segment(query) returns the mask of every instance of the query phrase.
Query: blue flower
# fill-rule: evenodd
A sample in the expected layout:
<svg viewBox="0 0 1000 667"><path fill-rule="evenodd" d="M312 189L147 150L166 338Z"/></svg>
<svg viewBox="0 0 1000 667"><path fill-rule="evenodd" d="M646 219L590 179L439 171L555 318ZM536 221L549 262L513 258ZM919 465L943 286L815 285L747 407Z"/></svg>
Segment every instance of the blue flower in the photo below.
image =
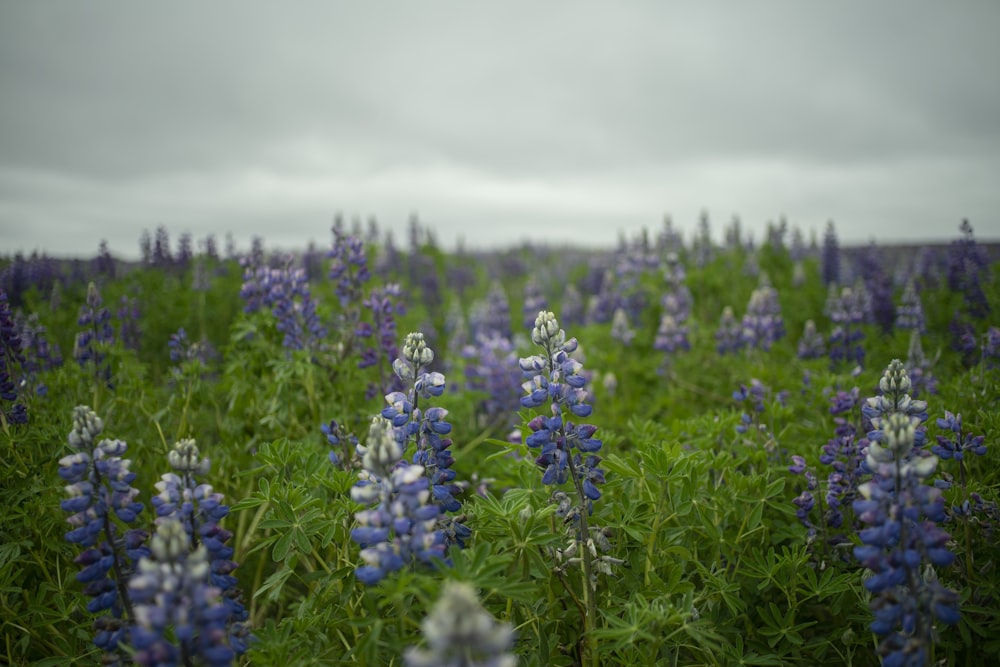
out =
<svg viewBox="0 0 1000 667"><path fill-rule="evenodd" d="M232 664L236 654L228 640L227 625L230 619L230 612L222 597L222 591L210 582L211 567L206 547L202 545L193 548L187 531L180 521L169 519L160 522L151 541L151 555L139 561L138 570L129 583L128 589L134 603L136 624L132 632L131 645L135 652L132 658L136 664L152 667L172 667L197 662L214 667L224 667Z"/></svg>
<svg viewBox="0 0 1000 667"><path fill-rule="evenodd" d="M147 533L135 528L123 530L122 525L135 524L144 508L142 503L137 501L138 490L130 486L136 475L130 471L130 460L122 458L128 446L120 440L97 439L103 429L103 422L89 407L79 406L73 410L73 428L67 440L74 452L60 459L59 476L68 483L65 489L68 496L61 504L62 509L70 514L67 521L73 529L65 534L67 541L85 548L75 561L83 567L76 578L85 585L84 592L92 598L86 608L92 613L106 612L113 619L132 618L132 609L126 586L136 562L149 551L143 546ZM127 627L119 622L107 622L102 625L116 630L96 633L95 644L106 651L113 652L126 637Z"/></svg>
<svg viewBox="0 0 1000 667"><path fill-rule="evenodd" d="M598 427L587 424L575 424L572 418L589 416L592 411L585 388L586 380L582 364L570 356L577 348L577 339L568 339L552 312L543 311L538 314L532 332L532 341L544 350L542 354L520 359L519 366L526 379L522 386L526 394L521 399L522 407L537 408L549 403L551 416L539 415L528 422L531 433L524 442L530 447L541 449L535 463L542 471L542 483L558 486L571 480L588 505L601 496L596 485L604 483L604 473L599 467L601 459L596 454L602 447L601 441L593 437Z"/></svg>
<svg viewBox="0 0 1000 667"><path fill-rule="evenodd" d="M934 639L934 620L950 625L959 621L958 596L924 574L927 567L948 567L956 557L946 548L951 536L936 524L944 520L944 500L939 488L925 484L937 466L938 458L920 448L917 437L921 421L926 418L925 406L909 398L910 381L901 363L895 359L887 368L880 382L881 396L868 400L866 407L876 430L872 432L865 455L865 466L872 475L870 480L858 486L859 497L851 504L859 520L868 526L857 533L862 543L854 548L854 557L874 574L865 581L865 587L874 594L872 631L882 638L879 648L884 664L907 664L911 659L925 665ZM957 419L952 416L943 420L949 427L960 426Z"/></svg>
<svg viewBox="0 0 1000 667"><path fill-rule="evenodd" d="M983 435L975 436L971 433L963 433L961 414L954 414L945 410L945 418L936 420L937 426L952 433L952 437L941 435L936 436L938 444L931 447L933 453L944 459L953 459L961 461L967 451L979 456L985 455L987 449L984 443L985 439Z"/></svg>
<svg viewBox="0 0 1000 667"><path fill-rule="evenodd" d="M372 423L366 445L358 448L362 456L362 478L351 489L352 500L368 507L356 513L358 526L351 531L351 539L362 547L360 554L365 564L355 570L358 580L367 585L375 584L387 575L411 564L435 565L439 562L446 562L446 535L439 527L439 518L442 508L432 500L431 485L423 466L407 464L402 458L404 452L389 421L377 416Z"/></svg>

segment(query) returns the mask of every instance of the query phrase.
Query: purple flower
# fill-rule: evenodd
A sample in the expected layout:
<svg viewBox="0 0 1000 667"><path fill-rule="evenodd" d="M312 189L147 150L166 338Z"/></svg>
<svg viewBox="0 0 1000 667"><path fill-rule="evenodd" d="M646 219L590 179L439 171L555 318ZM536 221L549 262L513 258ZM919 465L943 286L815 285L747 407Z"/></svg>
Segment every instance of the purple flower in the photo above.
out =
<svg viewBox="0 0 1000 667"><path fill-rule="evenodd" d="M521 359L519 365L526 380L522 386L526 394L521 400L522 406L535 409L550 402L550 416L541 415L529 421L528 426L532 432L524 442L530 447L541 450L534 463L542 470L542 482L547 485L560 485L570 480L585 497L588 508L591 501L601 497L596 485L604 482L603 472L597 467L601 459L595 454L601 449L601 441L593 438L597 428L588 424L575 424L571 418L589 416L591 410L584 387L586 380L581 363L570 356L577 348L577 339L567 339L553 313L544 310L537 315L532 332L532 341L543 350L542 354Z"/></svg>
<svg viewBox="0 0 1000 667"><path fill-rule="evenodd" d="M961 414L954 414L946 410L944 418L935 420L938 428L948 431L953 435L949 436L941 435L936 435L937 445L932 446L931 451L943 459L953 459L962 461L966 452L981 456L985 455L987 449L984 443L985 439L983 435L975 436L971 433L963 432Z"/></svg>
<svg viewBox="0 0 1000 667"><path fill-rule="evenodd" d="M465 386L469 391L478 392L483 396L477 403L477 411L479 415L491 421L507 417L518 408L521 376L518 369L516 352L511 341L497 333L489 334L479 334L475 340L475 344L465 346L462 351L468 362L465 371L466 382Z"/></svg>
<svg viewBox="0 0 1000 667"><path fill-rule="evenodd" d="M920 456L915 448L913 419L905 414L896 412L886 419L882 445L874 442L869 447L868 466L877 472L872 480L857 487L861 497L853 502L853 508L861 522L870 526L857 533L863 544L854 548L854 557L874 574L865 581L865 587L873 593L872 608L875 617L870 629L883 638L878 647L884 664L901 664L907 654L926 664L930 647L935 637L933 628L935 621L952 625L959 620L958 595L924 574L925 568L949 566L955 557L946 546L951 537L936 524L944 519L944 503L940 489L922 483L934 472L938 460L934 455Z"/></svg>
<svg viewBox="0 0 1000 667"><path fill-rule="evenodd" d="M824 337L817 330L813 320L807 320L804 326L803 334L798 343L798 357L801 359L813 359L822 357L825 353Z"/></svg>
<svg viewBox="0 0 1000 667"><path fill-rule="evenodd" d="M666 313L662 315L653 345L653 348L671 355L681 351L685 351L690 349L690 344L688 338L688 326L679 323L673 316Z"/></svg>
<svg viewBox="0 0 1000 667"><path fill-rule="evenodd" d="M742 334L742 329L740 325L736 320L731 306L726 306L723 310L715 335L717 352L721 355L729 353L734 353L743 348L745 344Z"/></svg>
<svg viewBox="0 0 1000 667"><path fill-rule="evenodd" d="M5 292L0 289L0 401L0 415L4 423L17 424L25 424L28 420L27 408L19 396L18 385L26 372L27 360L23 352L22 339L15 326Z"/></svg>
<svg viewBox="0 0 1000 667"><path fill-rule="evenodd" d="M976 243L972 227L967 219L962 221L960 228L963 237L953 242L949 250L947 275L948 285L952 291L962 294L969 314L974 319L983 319L990 313L990 307L982 287L982 280L988 276L990 264L988 257L982 248Z"/></svg>
<svg viewBox="0 0 1000 667"><path fill-rule="evenodd" d="M198 663L218 667L231 665L237 653L230 644L227 629L230 613L219 588L211 584L211 567L206 546L202 544L195 547L190 540L190 535L179 520L167 519L159 522L151 541L151 554L139 561L138 570L129 583L128 590L134 604L136 624L132 630L131 647L135 652L131 659L137 664L152 667Z"/></svg>
<svg viewBox="0 0 1000 667"><path fill-rule="evenodd" d="M330 266L328 277L332 281L336 283L335 291L342 305L360 302L363 291L363 286L371 277L368 267L368 262L363 241L356 236L349 236L344 233L342 227L335 224L332 229L334 236L334 244L327 256L332 260Z"/></svg>
<svg viewBox="0 0 1000 667"><path fill-rule="evenodd" d="M71 513L67 521L73 529L65 534L67 541L85 548L75 561L83 567L76 578L86 585L84 591L93 598L86 608L92 613L107 612L113 619L134 618L126 584L137 560L149 552L143 545L147 533L138 529L122 529L122 525L135 524L144 508L143 504L137 501L138 490L130 486L136 475L130 471L130 461L122 457L128 446L122 441L105 439L96 441L104 427L101 420L89 407L79 406L73 410L73 428L68 437L69 447L75 451L59 460L59 476L68 483L65 488L68 498L61 503L62 510ZM112 622L103 624L116 630L96 633L95 644L106 651L114 651L126 637L127 626Z"/></svg>
<svg viewBox="0 0 1000 667"><path fill-rule="evenodd" d="M831 286L831 292L827 302L828 314L835 327L828 340L829 352L832 365L847 364L863 365L865 353L863 346L864 333L861 328L867 317L866 297L863 287L853 289L844 287L838 298Z"/></svg>
<svg viewBox="0 0 1000 667"><path fill-rule="evenodd" d="M227 544L233 534L219 525L229 513L229 507L223 503L223 495L214 491L211 485L198 481L210 472L210 460L202 457L195 441L190 438L176 442L168 457L169 464L175 472L164 474L155 486L159 493L151 499L159 522L169 519L178 521L185 529L191 550L204 546L210 570L209 583L219 589L224 604L229 613L226 624L238 653L242 653L247 634L243 625L249 615L242 603L236 579L231 573L238 567L232 559L235 550Z"/></svg>
<svg viewBox="0 0 1000 667"><path fill-rule="evenodd" d="M906 284L896 314L895 326L900 329L915 330L919 333L925 332L925 319L921 300L914 281L910 279Z"/></svg>
<svg viewBox="0 0 1000 667"><path fill-rule="evenodd" d="M958 595L925 576L925 568L949 566L955 558L946 546L951 536L937 525L945 519L944 502L940 489L923 483L934 473L939 458L920 449L917 437L921 406L914 406L907 393L910 383L902 364L895 359L886 370L880 382L881 396L868 400L866 407L876 428L866 450L865 467L872 475L870 480L858 486L859 497L851 504L860 522L868 526L857 533L862 543L854 548L854 557L874 574L865 581L865 587L874 594L872 631L882 638L879 648L884 664L903 664L907 654L925 664L935 637L933 628L935 621L952 625L959 620ZM949 429L960 425L958 418L943 419Z"/></svg>
<svg viewBox="0 0 1000 667"><path fill-rule="evenodd" d="M631 327L627 313L623 308L617 308L614 313L612 320L611 337L620 342L626 347L630 345L635 336L635 332Z"/></svg>
<svg viewBox="0 0 1000 667"><path fill-rule="evenodd" d="M404 452L396 434L398 430L386 419L377 416L372 423L366 445L358 448L362 456L360 479L351 490L351 499L367 507L355 514L359 526L351 531L351 538L362 547L360 554L365 564L356 569L357 579L367 585L375 584L390 573L418 563L430 566L445 562L446 536L439 528L440 506L433 501L430 482L423 466L407 464L402 458Z"/></svg>
<svg viewBox="0 0 1000 667"><path fill-rule="evenodd" d="M92 281L88 287L86 302L80 309L78 324L82 329L76 336L73 355L81 367L92 367L95 377L103 379L110 387L111 369L105 362L105 353L104 348L114 343L114 331L110 323L111 316L107 308L103 308L101 295L96 285Z"/></svg>

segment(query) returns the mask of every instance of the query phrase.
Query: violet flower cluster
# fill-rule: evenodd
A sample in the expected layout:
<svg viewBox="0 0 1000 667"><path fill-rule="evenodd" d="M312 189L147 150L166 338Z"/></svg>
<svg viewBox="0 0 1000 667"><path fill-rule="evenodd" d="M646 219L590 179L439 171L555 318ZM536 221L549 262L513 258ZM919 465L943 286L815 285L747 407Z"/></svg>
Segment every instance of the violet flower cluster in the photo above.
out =
<svg viewBox="0 0 1000 667"><path fill-rule="evenodd" d="M355 514L358 526L351 531L351 539L362 547L360 555L365 564L354 570L358 580L367 585L374 585L389 574L405 567L420 564L433 567L439 562L445 562L446 537L437 526L442 507L432 501L430 483L422 465L408 465L403 459L403 448L397 439L391 421L377 416L372 423L366 444L358 447L362 466L358 481L351 489L351 499L367 508Z"/></svg>
<svg viewBox="0 0 1000 667"><path fill-rule="evenodd" d="M470 328L473 339L480 335L500 335L510 338L512 333L510 308L509 301L500 283L496 281L491 287L484 301L474 304L470 313Z"/></svg>
<svg viewBox="0 0 1000 667"><path fill-rule="evenodd" d="M168 455L168 461L174 472L164 474L155 486L158 492L151 500L159 522L175 520L182 526L192 550L203 547L209 568L208 582L217 589L228 614L224 619L231 646L239 655L246 651L248 632L245 625L249 615L243 603L237 580L232 574L238 565L232 560L234 549L226 543L232 538L232 533L221 527L220 522L230 513L222 494L214 491L209 484L198 481L210 472L210 460L202 457L194 439L177 441Z"/></svg>
<svg viewBox="0 0 1000 667"><path fill-rule="evenodd" d="M990 261L983 248L976 243L971 223L967 219L962 221L960 228L962 237L951 244L948 255L947 283L952 291L963 295L968 313L972 318L982 320L989 314L991 309L982 287L982 281L989 276Z"/></svg>
<svg viewBox="0 0 1000 667"><path fill-rule="evenodd" d="M522 308L523 318L523 326L527 328L531 327L535 317L539 311L546 309L548 306L548 302L538 282L533 278L529 278L524 287L524 300Z"/></svg>
<svg viewBox="0 0 1000 667"><path fill-rule="evenodd" d="M885 260L882 253L873 241L858 257L860 280L864 286L864 290L869 300L869 311L872 323L877 324L884 334L891 334L896 317L895 306L893 302L893 287L891 278L885 270Z"/></svg>
<svg viewBox="0 0 1000 667"><path fill-rule="evenodd" d="M167 343L170 361L179 368L185 364L195 362L207 366L211 360L217 356L217 352L210 342L204 340L196 342L189 338L185 329L181 327L174 333L170 335Z"/></svg>
<svg viewBox="0 0 1000 667"><path fill-rule="evenodd" d="M331 261L328 278L336 284L335 292L339 299L342 306L352 303L360 303L363 292L363 285L371 278L364 243L359 237L345 234L341 226L335 224L332 229L334 236L334 244L327 256Z"/></svg>
<svg viewBox="0 0 1000 667"><path fill-rule="evenodd" d="M15 327L6 293L0 289L0 398L3 402L0 406L0 418L3 424L25 424L28 420L27 406L19 395L18 388L27 363L23 350L21 337Z"/></svg>
<svg viewBox="0 0 1000 667"><path fill-rule="evenodd" d="M117 313L118 325L118 338L126 349L139 350L141 334L139 325L141 320L141 310L137 299L122 295Z"/></svg>
<svg viewBox="0 0 1000 667"><path fill-rule="evenodd" d="M359 337L366 338L374 337L374 343L366 346L361 352L361 358L358 363L359 369L378 365L380 377L378 385L370 384L366 391L366 399L377 395L400 390L402 385L398 377L387 370L398 356L397 339L397 330L395 316L404 314L406 310L405 305L398 301L401 293L398 283L388 283L381 287L372 289L362 305L372 311L372 324L360 321L355 332Z"/></svg>
<svg viewBox="0 0 1000 667"><path fill-rule="evenodd" d="M519 407L521 377L518 369L516 352L511 340L495 332L491 334L482 333L477 336L474 345L465 345L462 350L462 355L467 361L465 372L465 389L481 393L482 397L476 404L477 415L491 423L508 416Z"/></svg>
<svg viewBox="0 0 1000 667"><path fill-rule="evenodd" d="M122 641L127 639L128 626L134 617L126 586L138 560L149 553L144 544L148 533L137 528L127 528L137 524L144 505L137 501L138 491L131 485L136 475L130 469L130 461L123 458L128 446L120 440L97 439L103 429L103 422L90 407L78 406L73 410L73 428L68 437L69 447L75 451L59 460L59 476L68 483L65 488L68 498L61 503L62 510L71 513L67 521L73 528L64 536L69 542L85 548L74 561L83 568L77 575L77 580L85 584L84 592L92 598L86 609L93 614L104 613L94 625L98 630L94 640L95 645L107 652L114 652Z"/></svg>
<svg viewBox="0 0 1000 667"><path fill-rule="evenodd" d="M752 292L742 323L742 335L745 345L750 348L759 348L766 351L785 334L784 323L777 291L770 283L766 276L762 274L759 286Z"/></svg>
<svg viewBox="0 0 1000 667"><path fill-rule="evenodd" d="M81 367L90 367L96 377L110 384L111 370L105 359L106 355L102 348L114 343L115 337L110 321L111 315L107 308L103 307L101 293L92 281L88 287L85 304L81 307L77 325L83 328L76 336L73 355Z"/></svg>
<svg viewBox="0 0 1000 667"><path fill-rule="evenodd" d="M239 295L245 300L244 312L251 313L264 308L269 308L277 321L277 330L283 334L282 345L288 350L316 349L326 335L326 329L319 319L316 300L312 297L305 270L292 266L292 259L288 257L283 267L276 269L254 263L246 259L240 261L244 266L244 281Z"/></svg>
<svg viewBox="0 0 1000 667"><path fill-rule="evenodd" d="M840 257L839 242L833 222L831 220L827 225L823 240L821 255L821 273L823 281L826 285L834 285L840 282Z"/></svg>
<svg viewBox="0 0 1000 667"><path fill-rule="evenodd" d="M624 308L619 307L615 309L612 319L611 330L610 332L611 338L618 341L627 347L631 344L635 337L636 333L629 321L629 316Z"/></svg>
<svg viewBox="0 0 1000 667"><path fill-rule="evenodd" d="M212 584L210 559L205 544L194 546L190 540L190 533L178 519L168 518L159 522L151 541L151 555L139 561L138 570L129 582L128 591L133 601L136 623L132 630L133 663L149 667L175 667L200 664L212 667L227 667L233 663L237 653L228 643L227 629L230 613L218 587Z"/></svg>
<svg viewBox="0 0 1000 667"><path fill-rule="evenodd" d="M662 312L653 347L669 356L690 349L688 320L691 314L692 300L690 291L684 283L686 276L684 267L676 253L670 252L667 256L663 272L667 288L661 299Z"/></svg>
<svg viewBox="0 0 1000 667"><path fill-rule="evenodd" d="M900 329L909 330L914 330L922 334L925 330L925 318L921 300L914 281L909 279L906 284L899 304L896 310L895 326Z"/></svg>
<svg viewBox="0 0 1000 667"><path fill-rule="evenodd" d="M730 353L735 353L744 348L745 342L742 335L742 329L740 324L736 319L732 307L727 305L723 309L718 326L715 333L716 347L718 354L723 356Z"/></svg>
<svg viewBox="0 0 1000 667"><path fill-rule="evenodd" d="M936 423L939 428L945 430L949 435L936 435L937 444L931 447L932 452L942 459L953 459L957 461L963 461L966 454L970 453L981 457L986 454L987 449L984 443L986 437L982 435L975 436L970 432L963 431L962 414L954 414L946 410L944 418L937 418Z"/></svg>
<svg viewBox="0 0 1000 667"><path fill-rule="evenodd" d="M357 437L347 431L344 427L335 420L331 420L321 425L320 429L326 438L331 450L328 454L328 459L334 466L340 466L345 463L349 465L352 453L357 451L358 441Z"/></svg>
<svg viewBox="0 0 1000 667"><path fill-rule="evenodd" d="M856 414L861 420L865 418L857 413L860 405L859 390L856 386L850 391L840 390L830 398L829 413L834 416L835 427L834 436L821 447L820 462L830 469L827 475L823 497L824 507L820 525L815 524L810 516L815 504L814 493L818 492L819 485L815 474L807 468L803 456L793 456L793 465L789 467L790 472L805 475L807 487L793 502L797 506L796 515L808 529L811 540L816 538L819 530L823 532L824 548L832 548L835 553L846 556L841 548L852 545L849 535L856 528L852 517L849 521L844 514L845 507L849 511L857 494L857 488L865 473L863 452L869 441L864 437L858 438L858 427L851 417Z"/></svg>
<svg viewBox="0 0 1000 667"><path fill-rule="evenodd" d="M21 344L21 350L24 356L24 360L21 366L22 373L20 385L28 391L40 396L47 396L48 388L40 376L41 373L62 366L63 360L58 344L49 341L46 328L40 321L37 313L32 313L26 316L19 311L14 317L14 325Z"/></svg>
<svg viewBox="0 0 1000 667"><path fill-rule="evenodd" d="M586 324L601 324L611 322L615 309L621 305L621 298L617 288L615 274L610 270L604 270L599 285L599 289L588 300L586 307L585 320Z"/></svg>
<svg viewBox="0 0 1000 667"><path fill-rule="evenodd" d="M664 313L661 317L652 348L665 353L668 356L691 349L688 335L689 331L687 325L679 321L672 315Z"/></svg>
<svg viewBox="0 0 1000 667"><path fill-rule="evenodd" d="M597 485L604 483L604 472L599 466L601 459L597 454L602 446L601 441L593 437L598 427L587 424L575 424L572 418L587 418L593 410L587 401L588 393L584 388L586 380L581 363L570 356L578 347L576 338L568 339L553 313L544 310L537 315L532 332L532 341L542 349L542 354L520 359L519 365L526 380L522 386L526 393L521 399L521 405L526 408L537 408L550 403L551 416L539 415L527 424L532 432L525 441L529 447L541 449L535 463L543 471L542 482L547 485L560 486L570 479L589 512L593 502L602 496Z"/></svg>
<svg viewBox="0 0 1000 667"><path fill-rule="evenodd" d="M824 356L826 351L824 337L818 331L814 321L810 319L806 321L802 336L799 341L797 351L799 358L804 360L820 358Z"/></svg>
<svg viewBox="0 0 1000 667"><path fill-rule="evenodd" d="M863 365L865 354L863 345L864 333L861 327L867 317L863 287L852 289L845 286L839 296L828 299L829 317L835 326L828 340L828 346L831 364L835 366L841 363Z"/></svg>
<svg viewBox="0 0 1000 667"><path fill-rule="evenodd" d="M955 557L946 547L951 537L937 524L945 520L944 501L940 488L925 484L938 464L938 457L922 449L921 422L926 419L925 404L909 397L910 382L902 363L895 359L887 368L880 382L881 395L868 401L864 411L877 430L869 434L869 443L865 453L865 468L872 473L871 480L857 486L860 497L853 502L853 508L860 521L868 526L858 533L862 543L854 549L854 557L873 573L864 584L874 596L872 603L875 618L870 628L881 638L878 649L884 666L927 665L935 636L935 622L951 625L959 621L958 595L940 584L935 576L926 574L929 568L950 566Z"/></svg>
<svg viewBox="0 0 1000 667"><path fill-rule="evenodd" d="M392 392L384 396L387 404L380 415L391 422L396 440L405 454L412 441L416 446L412 461L422 468L431 485L434 502L447 512L455 512L462 507L455 495L460 492L460 487L454 483L455 471L451 469L454 460L450 448L452 441L447 436L453 427L446 420L448 410L437 406L421 408L419 401L441 396L446 388L444 374L427 370L434 359L434 351L427 345L422 333L410 333L405 339L401 356L393 362L394 372L407 388L407 392ZM468 533L464 526L458 537L460 543Z"/></svg>

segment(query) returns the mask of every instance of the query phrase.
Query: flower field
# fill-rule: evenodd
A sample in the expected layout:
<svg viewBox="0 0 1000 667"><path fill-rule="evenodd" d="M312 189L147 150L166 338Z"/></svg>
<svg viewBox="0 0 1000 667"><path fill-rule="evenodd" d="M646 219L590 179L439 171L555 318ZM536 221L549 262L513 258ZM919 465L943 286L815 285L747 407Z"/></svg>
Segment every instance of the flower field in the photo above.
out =
<svg viewBox="0 0 1000 667"><path fill-rule="evenodd" d="M376 227L336 223L327 246L292 255L269 251L259 238L246 253L185 234L173 245L164 228L140 238L141 262L117 261L102 244L93 259L54 260L38 254L0 259L0 505L0 663L15 665L736 665L1000 665L1000 261L996 248L979 242L966 221L949 245L841 248L832 224L811 241L782 221L753 245L734 222L714 244L706 218L694 239L683 239L668 221L604 252L527 245L491 253L439 249L432 231L412 220L404 248Z"/></svg>

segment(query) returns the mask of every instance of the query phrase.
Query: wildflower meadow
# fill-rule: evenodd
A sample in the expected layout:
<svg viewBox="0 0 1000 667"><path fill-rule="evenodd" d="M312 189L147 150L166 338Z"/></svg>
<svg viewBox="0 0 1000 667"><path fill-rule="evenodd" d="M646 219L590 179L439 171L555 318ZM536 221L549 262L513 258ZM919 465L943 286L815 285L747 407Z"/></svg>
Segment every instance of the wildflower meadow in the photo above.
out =
<svg viewBox="0 0 1000 667"><path fill-rule="evenodd" d="M263 238L240 250L231 239L170 237L165 227L139 237L140 261L123 261L96 238L92 258L53 259L40 252L0 258L0 618L3 630L0 663L14 665L361 665L365 666L830 665L871 666L1000 665L1000 253L963 220L950 243L924 247L842 246L833 223L810 234L779 220L755 243L734 219L715 239L706 215L693 238L683 238L669 219L604 251L530 245L490 252L440 248L432 231L413 218L403 244L377 226L336 220L326 243L292 253L270 250Z"/></svg>

